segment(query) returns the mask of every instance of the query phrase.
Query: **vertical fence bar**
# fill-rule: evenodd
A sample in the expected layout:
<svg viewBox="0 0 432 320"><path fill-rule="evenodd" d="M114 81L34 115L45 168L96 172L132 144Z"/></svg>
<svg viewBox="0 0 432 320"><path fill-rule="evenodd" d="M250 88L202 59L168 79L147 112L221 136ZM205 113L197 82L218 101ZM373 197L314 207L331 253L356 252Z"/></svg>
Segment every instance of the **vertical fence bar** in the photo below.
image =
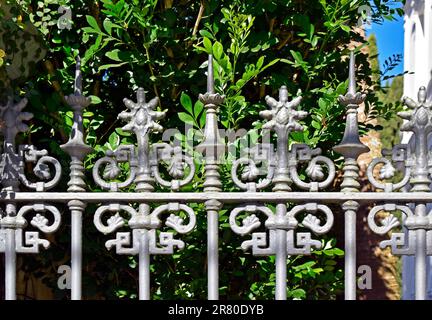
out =
<svg viewBox="0 0 432 320"><path fill-rule="evenodd" d="M149 241L148 230L139 226L131 226L133 233L137 228L140 235L140 240L138 257L139 263L138 267L139 269L139 300L150 300L150 260ZM149 160L149 134L141 135L137 133L138 157L138 173L135 179L136 187L136 192L152 192L154 189L153 185L154 180L150 173ZM147 204L140 204L138 215L140 217L146 217L150 215L150 206ZM137 95L137 103L142 105L146 103L145 98L145 94L143 89L139 89Z"/></svg>
<svg viewBox="0 0 432 320"><path fill-rule="evenodd" d="M19 178L21 172L22 160L20 156L16 151L15 139L18 132L25 132L29 127L23 123L23 120L29 120L34 116L30 113L21 111L27 105L27 99L23 99L15 104L11 95L8 99L7 106L0 106L1 119L2 123L0 127L4 137L3 150L1 157L1 177L2 191L10 192L8 191L18 192L20 183ZM17 210L17 205L14 200L5 202L5 214L1 219L1 228L4 229L5 243L5 300L16 300L16 245L15 230L23 225L18 225L16 220Z"/></svg>
<svg viewBox="0 0 432 320"><path fill-rule="evenodd" d="M150 164L152 160L150 151L149 136L151 132L160 132L164 129L154 121L165 117L165 112L155 111L160 99L156 97L147 102L145 92L143 88L138 88L136 95L137 102L135 102L126 98L122 100L129 111L123 111L118 116L119 120L127 121L126 125L122 127L122 130L132 132L136 135L137 145L133 153L134 163L130 163L133 170L133 174L131 168L131 176L135 185L135 192L142 193L149 193L154 191L155 178L152 173ZM150 269L151 251L149 230L154 228L154 223L151 217L151 208L149 204L140 202L138 212L135 211L128 223L132 234L133 249L129 248L121 248L117 249L117 253L138 254L138 268L139 272L138 295L139 300L149 300L151 296L150 283ZM120 186L116 183L110 185L110 191L117 191ZM132 181L125 183L122 187L129 186ZM118 157L115 161L119 161Z"/></svg>
<svg viewBox="0 0 432 320"><path fill-rule="evenodd" d="M71 211L71 252L71 300L80 300L82 296L81 280L82 278L82 212L84 211L80 209L84 207L79 204L75 209L72 208L73 204L69 204Z"/></svg>
<svg viewBox="0 0 432 320"><path fill-rule="evenodd" d="M427 291L426 286L427 282L426 263L426 257L427 259L426 250L426 229L417 229L416 232L416 243L415 266L415 296L416 300L426 300L426 295ZM424 204L417 206L421 206L425 208ZM416 210L417 213L420 210Z"/></svg>
<svg viewBox="0 0 432 320"><path fill-rule="evenodd" d="M85 144L84 139L83 119L82 114L83 109L90 105L91 100L82 95L82 77L80 68L81 67L79 55L76 60L76 66L74 92L75 93L66 97L67 102L73 110L73 124L69 141L60 147L71 157L70 174L70 179L68 183L68 192L84 192L86 187L84 179L84 168L83 161L86 155L92 151L92 148ZM79 300L82 298L82 215L85 210L86 204L82 201L77 199L69 202L68 204L71 214L71 300Z"/></svg>
<svg viewBox="0 0 432 320"><path fill-rule="evenodd" d="M344 281L345 289L345 300L356 300L356 233L356 215L358 207L358 204L354 202L347 202L342 207L345 212L345 225L344 229L345 235L344 234L345 248L345 261L344 265L345 277Z"/></svg>
<svg viewBox="0 0 432 320"><path fill-rule="evenodd" d="M147 130L138 124L139 116L135 116L131 120L134 125L134 131L137 138L138 172L134 182L136 185L136 192L154 192L154 179L151 174L150 163L150 154L149 135L151 131L158 131L153 126L151 130ZM150 300L150 257L148 229L139 224L135 225L131 225L132 232L136 231L140 232L140 241L138 258L139 260L139 300ZM133 105L150 110L154 108L159 101L157 97L147 102L144 89L140 87L137 92L137 103ZM151 207L147 204L140 204L137 220L144 219L150 215ZM124 98L125 105L133 104ZM123 118L121 113L118 118ZM153 121L152 118L148 120Z"/></svg>
<svg viewBox="0 0 432 320"><path fill-rule="evenodd" d="M292 181L289 175L288 160L289 155L288 146L288 137L293 125L290 120L284 125L274 127L277 137L277 165L273 181L274 185L273 190L275 192L287 192L291 191L291 187ZM279 228L276 231L276 270L276 277L275 300L286 300L287 283L287 231L283 229ZM276 217L282 222L287 213L287 205L284 203L278 203L276 206ZM288 91L286 86L282 86L279 91L279 103L284 104L288 102ZM269 98L265 97L268 104L269 104Z"/></svg>
<svg viewBox="0 0 432 320"><path fill-rule="evenodd" d="M15 219L17 211L17 207L15 202L7 202L6 205L6 217L2 219L2 225L6 227L5 232L6 241L5 246L5 300L16 300L16 241L15 236L16 224ZM18 190L18 181L11 180L6 182L8 185L8 189L16 191ZM8 150L10 151L14 150L14 144L9 144Z"/></svg>
<svg viewBox="0 0 432 320"><path fill-rule="evenodd" d="M12 228L8 228L4 231L6 232L5 265L5 300L16 300L16 262L15 239L15 229Z"/></svg>
<svg viewBox="0 0 432 320"><path fill-rule="evenodd" d="M140 239L139 262L139 300L150 300L150 258L149 245L148 230L142 228Z"/></svg>
<svg viewBox="0 0 432 320"><path fill-rule="evenodd" d="M206 111L206 122L204 130L204 140L196 149L200 152L204 153L205 171L204 192L218 192L222 191L222 184L220 180L219 167L219 159L224 150L224 146L221 140L219 133L217 111L218 105L223 102L224 97L215 92L214 88L213 65L213 56L209 55L208 60L207 93L198 96L200 100L203 104ZM217 300L219 297L219 264L218 249L219 211L222 205L219 201L214 200L210 200L205 203L207 214L207 260L208 268L207 272L208 276L208 300Z"/></svg>
<svg viewBox="0 0 432 320"><path fill-rule="evenodd" d="M359 104L363 103L365 99L365 95L356 92L355 63L354 52L350 52L349 75L349 86L347 94L339 97L339 101L347 108L346 115L346 125L344 135L341 143L333 148L335 151L343 155L345 161L343 169L344 172L342 186L342 192L359 192L360 188L360 183L358 182L359 172L359 167L356 161L360 155L369 151L369 148L360 142L358 128L357 111ZM359 207L358 203L354 201L348 201L342 204L342 208L345 212L345 300L356 300L356 213Z"/></svg>
<svg viewBox="0 0 432 320"><path fill-rule="evenodd" d="M276 232L277 241L276 254L276 277L275 300L286 300L287 296L287 235L287 231L282 229L277 229ZM285 217L287 210L287 206L284 204L277 204L276 209L276 214L279 220Z"/></svg>
<svg viewBox="0 0 432 320"><path fill-rule="evenodd" d="M412 185L411 192L430 192L430 186L431 182L430 175L431 162L428 147L428 136L432 131L430 103L426 102L427 93L426 89L423 85L419 90L418 95L418 103L411 99L404 97L403 102L405 106L412 110L397 113L399 116L408 121L402 125L401 131L411 131L414 133L415 151L415 155L410 160L415 162L414 169L411 176L410 183ZM415 251L415 296L416 300L426 300L426 259L427 255L426 230L430 228L430 216L428 216L425 204L417 204L415 208L415 216L409 218L410 222L406 222L406 227L415 231L416 238Z"/></svg>
<svg viewBox="0 0 432 320"><path fill-rule="evenodd" d="M219 261L218 252L218 226L219 228L218 219L218 210L213 210L210 204L206 204L207 212L207 223L208 227L207 242L207 249L208 271L208 300L218 300L219 298L218 287L219 289L219 270L218 265Z"/></svg>
<svg viewBox="0 0 432 320"><path fill-rule="evenodd" d="M418 103L404 97L403 101L405 105L414 110L414 112L402 112L398 114L403 118L410 121L402 126L401 130L408 130L414 132L415 150L415 165L410 182L412 186L411 192L430 192L430 188L431 180L429 176L430 163L428 145L428 135L432 130L432 126L430 123L430 107L426 102L426 87L421 87L418 93ZM416 237L415 266L415 296L416 300L426 300L426 258L427 254L426 247L426 229L430 224L425 204L417 204L415 210L415 215L414 220L409 227L415 229Z"/></svg>

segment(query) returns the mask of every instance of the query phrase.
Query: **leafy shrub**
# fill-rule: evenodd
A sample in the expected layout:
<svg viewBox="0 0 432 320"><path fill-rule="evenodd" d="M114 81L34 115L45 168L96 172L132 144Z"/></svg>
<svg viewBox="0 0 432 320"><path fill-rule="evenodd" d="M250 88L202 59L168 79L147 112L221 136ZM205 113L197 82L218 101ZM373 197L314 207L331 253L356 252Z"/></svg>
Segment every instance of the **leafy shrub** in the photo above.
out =
<svg viewBox="0 0 432 320"><path fill-rule="evenodd" d="M266 94L276 96L279 86L286 85L291 96L303 95L302 109L311 113L304 123L307 130L290 134L292 141L319 147L334 160L341 160L330 148L341 140L344 128L344 110L336 98L346 90L348 44L354 41L362 48L367 44L356 28L360 16L357 10L369 0L302 0L213 1L132 0L70 1L31 0L15 1L7 0L1 8L4 16L8 10L10 19L1 19L1 30L8 30L3 36L0 47L6 54L2 58L6 66L13 61L14 52L24 52L26 48L13 46L13 41L5 41L6 33L26 31L27 25L38 30L37 42L45 56L29 74L22 74L11 82L7 67L0 68L0 76L16 95L29 97L29 107L35 116L30 130L21 139L34 142L62 160L63 167L68 168L68 158L58 146L66 142L71 129L72 114L63 97L72 91L75 58L79 51L82 57L85 95L92 97L93 104L84 113L84 125L87 131L87 142L95 150L85 161L90 192L99 191L90 178L92 165L105 151L115 149L120 143L134 143L133 136L120 130L117 115L124 107L121 99L133 96L139 85L160 98L160 109L168 109L168 115L163 123L166 128L181 128L188 124L190 131L177 135L187 149L189 134L201 138L205 120L203 106L197 99L198 94L205 92L205 71L207 54L213 54L218 71L215 75L216 90L227 97L220 109L220 121L223 128L229 130L247 128L248 138L259 142L261 122L257 114L266 107L263 101ZM152 293L154 299L184 298L185 299L206 298L206 226L205 211L202 204L191 204L197 215L197 228L193 233L184 237L186 248L170 257L152 257ZM96 205L88 205L84 220L84 262L83 285L85 298L135 298L137 290L137 260L133 257L118 256L104 249L105 237L97 232L91 220ZM230 207L226 206L220 212L220 298L269 299L274 295L274 257L257 258L239 251L241 239L229 230L228 215ZM324 249L314 251L311 257L289 257L288 262L288 297L302 299L333 299L341 292L343 275L340 263L343 253L330 236L323 239ZM48 271L44 279L60 298L70 294L56 289L56 267L69 259L69 236L68 213L66 209L64 215L66 222L56 236L54 247L38 256L24 256L23 269L39 275L40 270ZM367 53L357 50L358 79L362 79L367 95L366 111L371 118L387 110L371 89L374 83ZM387 1L375 0L373 4L375 20L391 17L402 12L393 10ZM69 6L72 13L72 28L59 28L56 22L63 15L57 11L60 4ZM236 190L230 178L230 163L220 168L225 191ZM202 190L203 167L200 167L194 183L183 190ZM234 139L228 144L238 146L240 139ZM65 174L61 187L64 191L67 179ZM152 136L152 142L160 141L160 136Z"/></svg>

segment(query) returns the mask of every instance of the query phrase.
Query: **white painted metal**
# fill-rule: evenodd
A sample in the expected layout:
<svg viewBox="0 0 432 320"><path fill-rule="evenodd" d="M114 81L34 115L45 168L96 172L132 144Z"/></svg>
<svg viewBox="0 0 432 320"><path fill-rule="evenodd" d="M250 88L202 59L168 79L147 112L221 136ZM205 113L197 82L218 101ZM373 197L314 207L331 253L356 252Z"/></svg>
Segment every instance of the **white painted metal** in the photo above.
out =
<svg viewBox="0 0 432 320"><path fill-rule="evenodd" d="M276 147L264 143L251 149L251 158L241 158L234 161L230 177L242 192L223 192L219 171L225 146L219 135L217 109L225 98L214 91L212 56L208 62L208 92L199 96L206 110L206 122L203 141L196 149L204 154L204 192L176 192L192 181L196 170L194 159L179 148L165 143L150 144L149 134L163 130L157 122L165 116L165 112L155 111L158 101L157 97L147 102L142 88L138 89L136 102L125 98L124 102L128 110L120 113L119 118L127 123L122 129L134 133L137 138L137 145L123 145L95 162L92 173L94 180L105 192L86 192L83 160L92 149L85 144L82 113L91 101L82 95L80 63L78 58L74 93L66 98L74 113L73 134L63 148L71 157L69 187L67 192L49 192L61 179L61 167L57 160L48 156L46 150L37 150L32 146L15 146L16 133L27 129L21 120L30 120L31 114L22 112L27 100L15 104L11 101L0 109L0 114L7 126L1 128L5 138L3 152L0 164L2 171L0 203L5 209L0 220L0 251L5 252L5 275L6 299L16 299L16 253L38 253L40 245L48 249L49 241L39 238L39 232L24 230L29 223L44 233L55 232L61 223L60 211L50 203L66 203L71 215L72 300L82 299L82 217L88 203L99 203L93 218L96 228L104 234L115 233L115 238L107 240L105 245L108 250L114 248L117 254L138 255L139 299L150 300L151 255L160 254L173 255L175 248L183 249L186 243L175 238L173 233L162 231L162 227L171 228L179 234L192 232L196 223L195 212L186 203L204 203L207 214L207 254L208 300L219 299L219 213L225 204L236 204L229 214L229 222L233 233L252 236L241 244L242 250L250 250L254 256L275 256L276 283L275 298L281 301L287 299L287 256L308 255L323 244L313 236L323 235L331 229L334 219L329 203L339 204L345 213L345 299L356 300L356 216L360 203L376 203L367 219L373 232L384 235L394 228L402 225L408 229L407 233L393 233L390 240L381 241L381 247L390 246L394 254L416 256L416 299L426 299L426 257L432 254L432 220L425 203L432 202L430 190L432 166L432 155L428 153L429 134L432 130L432 104L426 101L426 88L420 88L417 102L407 98L403 100L410 110L398 114L407 121L401 129L413 132L414 150L402 144L394 147L390 158L374 159L366 172L371 185L384 192L360 192L358 157L369 150L359 141L357 109L366 97L356 91L354 54L351 52L348 93L338 99L346 108L346 127L343 141L333 149L344 156L343 179L340 192L322 192L333 182L336 172L335 165L317 149L313 150L304 144L292 144L288 149L290 132L304 130L300 122L308 114L300 110L301 96L289 100L287 87L281 86L278 99L267 96L265 100L270 109L259 113L266 121L263 126L264 132L273 131L277 137ZM24 173L24 162L35 163L34 174L44 182L29 182ZM130 171L124 181L117 181L121 171L118 164L129 162ZM393 162L403 166L404 175L399 182L391 183L396 171ZM167 172L173 179L167 182L158 167L163 160L169 164ZM267 161L263 166L266 171L265 178L260 180L257 162ZM393 211L401 211L405 217L400 221L393 215ZM381 220L376 217L381 210L391 213ZM171 191L154 193L156 184ZM35 192L19 192L20 183ZM120 192L133 184L136 192ZM28 222L25 217L30 211L37 214ZM411 192L397 192L411 185ZM303 233L297 230L300 225L308 231ZM271 185L273 192L261 191ZM267 204L274 204L276 208L274 212ZM51 214L53 219L46 219L45 214ZM406 203L416 204L411 209ZM255 232L262 225L264 230ZM306 174L300 174L300 166Z"/></svg>

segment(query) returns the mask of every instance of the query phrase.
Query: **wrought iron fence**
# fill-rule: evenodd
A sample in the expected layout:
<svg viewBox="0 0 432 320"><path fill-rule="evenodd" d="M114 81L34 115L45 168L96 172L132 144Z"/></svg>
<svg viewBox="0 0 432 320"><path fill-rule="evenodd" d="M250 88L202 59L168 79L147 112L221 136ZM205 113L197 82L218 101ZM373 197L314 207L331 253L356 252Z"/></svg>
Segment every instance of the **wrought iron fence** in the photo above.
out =
<svg viewBox="0 0 432 320"><path fill-rule="evenodd" d="M138 89L136 100L123 99L127 109L117 116L126 123L121 129L136 134L137 145L121 145L95 162L92 173L94 180L105 192L86 192L83 161L92 150L85 144L82 112L91 102L82 92L80 64L77 60L74 93L66 98L74 113L70 140L61 147L71 158L68 192L50 192L61 179L60 162L32 145L15 145L16 134L28 129L23 121L32 119L32 114L23 111L27 102L25 98L15 104L11 98L5 106L0 106L4 141L0 166L2 189L0 199L2 206L0 237L0 251L5 253L5 299L16 299L16 253L38 253L41 246L48 249L50 242L38 234L55 232L61 224L61 214L54 204L67 203L71 216L71 299L81 299L82 239L82 216L88 203L101 203L94 215L94 225L103 234L115 233L115 238L106 241L106 247L122 255L139 255L139 299L150 299L150 260L152 255L172 255L175 249L183 249L185 244L171 232L160 232L162 226L174 229L178 235L193 232L196 222L195 212L187 203L204 203L207 215L208 300L218 299L219 286L218 239L218 213L226 203L236 206L230 213L229 220L232 231L240 236L251 235L242 245L242 250L251 250L254 256L275 255L276 281L275 299L286 300L287 256L309 254L323 244L313 237L327 233L332 228L334 217L328 203L339 204L345 214L345 299L356 299L356 213L361 203L375 203L368 216L368 224L374 233L385 234L403 224L408 233L392 232L391 239L380 242L382 247L389 246L395 255L416 255L416 299L426 299L426 256L432 254L432 215L426 211L426 203L432 202L431 184L432 156L427 147L432 125L432 104L426 101L425 87L420 88L417 102L408 98L403 99L409 110L398 115L406 120L401 130L414 132L414 147L397 144L387 158L374 158L367 170L368 181L381 192L360 192L358 156L370 150L359 140L357 110L366 97L356 90L354 53L350 58L348 93L338 99L346 108L346 126L343 141L333 149L344 157L343 178L340 192L323 192L334 180L336 170L332 161L304 144L294 144L288 149L290 132L304 130L300 122L309 114L300 110L301 96L289 101L286 87L280 87L278 100L267 96L265 100L270 109L259 113L266 120L262 130L275 132L277 138L276 149L269 143L261 143L250 150L250 156L237 159L232 164L231 178L240 192L223 192L219 171L221 155L225 148L219 134L217 110L225 98L214 91L212 56L208 59L207 92L198 97L206 109L204 140L196 149L204 154L205 176L203 192L177 192L182 187L192 182L195 174L195 160L179 148L167 143L150 144L149 135L163 129L157 121L164 118L165 112L155 111L159 99L147 101L143 89ZM32 182L25 175L25 163L33 163L33 175L41 181ZM168 162L169 182L160 171L161 161ZM260 180L257 162L265 162L266 176ZM120 182L119 178L123 164L128 164L128 176ZM401 181L393 184L396 169L403 171ZM153 192L157 184L171 191ZM26 231L28 223L40 231ZM376 215L383 211L390 213L382 219ZM305 168L306 178L299 174L299 167ZM21 185L34 192L20 192ZM396 218L395 211L403 212L402 219ZM131 230L125 232L116 232L121 226ZM265 232L256 232L260 226L265 226ZM311 230L300 233L298 226ZM134 191L119 192L132 186ZM292 192L293 186L304 191ZM33 216L29 222L26 217L30 212ZM261 191L269 187L273 188L271 192ZM275 205L274 211L268 204Z"/></svg>

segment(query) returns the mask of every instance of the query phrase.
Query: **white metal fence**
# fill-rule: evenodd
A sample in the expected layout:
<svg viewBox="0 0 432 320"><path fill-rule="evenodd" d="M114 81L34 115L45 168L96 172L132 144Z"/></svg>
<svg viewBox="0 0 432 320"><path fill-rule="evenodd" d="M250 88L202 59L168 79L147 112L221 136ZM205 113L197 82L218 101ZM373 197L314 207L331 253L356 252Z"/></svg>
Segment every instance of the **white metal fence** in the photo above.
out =
<svg viewBox="0 0 432 320"><path fill-rule="evenodd" d="M289 146L289 132L304 130L300 122L309 114L300 110L301 96L289 101L286 87L280 87L279 98L265 97L270 109L259 113L265 119L264 132L275 131L277 138L276 147L269 143L263 143L250 149L247 157L241 157L232 163L231 177L239 192L223 192L219 171L220 158L226 148L219 135L217 109L225 98L214 91L212 56L209 57L207 92L199 96L206 110L204 141L195 149L204 155L205 182L203 192L178 192L180 188L192 182L195 174L194 158L177 147L167 143L149 143L149 134L163 130L159 122L166 114L156 110L157 98L146 101L143 88L138 90L136 101L123 99L128 110L120 113L118 117L126 123L122 129L136 134L137 145L122 145L96 162L93 169L93 179L105 192L86 192L83 160L92 149L85 144L82 113L91 101L82 94L80 64L77 60L74 94L65 98L75 114L70 140L61 147L71 158L68 193L52 191L61 178L61 164L44 150L28 145L15 145L16 134L27 129L23 121L32 119L32 114L23 111L26 105L26 98L15 104L12 99L0 108L4 141L0 166L2 190L0 198L2 205L0 250L5 253L5 295L8 300L16 299L16 253L38 253L40 247L48 248L49 241L39 237L39 232L25 230L28 223L43 233L55 232L61 224L61 215L55 204L67 203L71 216L71 299L81 299L82 239L82 216L88 203L101 203L94 215L94 225L103 234L115 233L115 237L106 242L106 249L115 249L117 254L138 255L139 267L139 299L150 299L150 260L152 255L169 254L185 246L183 241L174 237L174 233L157 231L163 226L171 228L178 234L193 232L196 222L195 213L187 203L205 203L207 217L208 300L218 299L219 286L218 257L218 213L225 204L236 204L228 217L232 231L242 236L251 234L251 238L243 242L242 247L257 256L275 255L276 281L275 299L286 300L287 255L309 255L314 248L320 248L321 242L314 238L331 230L334 218L328 203L339 204L345 214L345 299L356 299L356 213L361 203L375 203L368 216L368 224L373 231L383 235L402 224L408 229L406 233L392 232L391 239L380 242L382 247L390 246L394 255L415 255L415 279L416 299L426 299L426 257L432 253L432 217L425 204L432 201L431 185L432 157L427 147L428 134L432 131L432 104L426 101L425 88L420 88L417 102L408 98L403 100L409 111L398 113L405 121L401 130L413 131L415 138L414 148L397 144L388 158L374 158L367 170L368 181L381 192L360 192L358 156L370 150L359 141L357 110L366 97L356 91L354 54L351 54L348 92L338 100L346 107L346 127L343 141L333 149L344 157L343 180L340 192L323 192L335 179L335 166L329 158L303 144ZM25 175L25 163L33 163L33 173L41 181L31 182ZM168 164L169 182L160 172L161 161ZM400 182L394 182L396 169L403 169ZM166 188L168 192L153 192L156 184ZM121 167L127 163L129 169L124 181ZM382 219L376 216L383 211L389 213ZM298 232L298 226L306 228L311 232ZM134 192L120 191L134 185ZM119 228L127 226L128 232L116 232ZM305 169L306 178L299 174L300 167ZM21 192L21 185L34 192ZM401 212L403 219L399 220L394 212ZM264 224L265 232L255 231ZM273 188L271 192L261 191L269 187ZM32 217L29 222L25 217L30 213ZM274 212L267 204L275 205Z"/></svg>

